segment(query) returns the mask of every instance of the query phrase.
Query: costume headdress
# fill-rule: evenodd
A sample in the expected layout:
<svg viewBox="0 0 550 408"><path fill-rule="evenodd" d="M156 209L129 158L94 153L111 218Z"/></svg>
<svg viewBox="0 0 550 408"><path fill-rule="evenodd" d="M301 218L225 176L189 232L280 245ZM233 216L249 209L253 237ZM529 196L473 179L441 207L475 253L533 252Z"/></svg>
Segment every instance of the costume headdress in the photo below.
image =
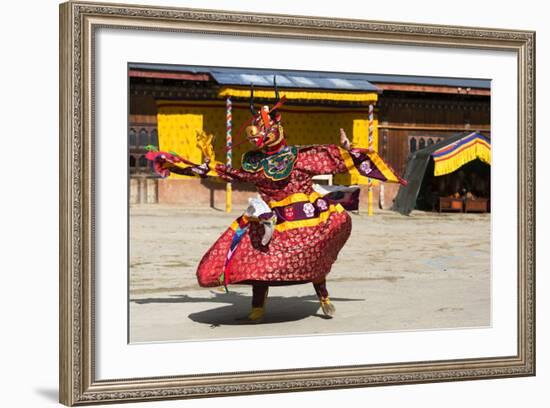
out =
<svg viewBox="0 0 550 408"><path fill-rule="evenodd" d="M252 83L250 90L250 110L253 116L252 124L246 128L247 137L251 141L260 149L268 151L277 151L281 147L286 145L283 128L281 124L281 115L278 109L285 101L285 97L280 98L275 75L274 77L275 105L270 109L266 104L258 112L254 105L254 89Z"/></svg>

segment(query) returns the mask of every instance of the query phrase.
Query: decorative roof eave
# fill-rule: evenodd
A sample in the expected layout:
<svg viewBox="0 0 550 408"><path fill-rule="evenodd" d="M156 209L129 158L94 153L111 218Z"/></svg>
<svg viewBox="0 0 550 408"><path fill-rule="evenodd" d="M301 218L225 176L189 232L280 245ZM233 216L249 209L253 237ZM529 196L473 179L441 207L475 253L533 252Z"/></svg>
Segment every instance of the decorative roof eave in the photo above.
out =
<svg viewBox="0 0 550 408"><path fill-rule="evenodd" d="M324 90L290 90L280 89L279 94L285 96L287 100L299 100L349 102L366 103L364 104L376 103L378 99L378 92L339 92ZM250 98L250 89L246 87L231 87L227 86L221 88L218 93L218 97ZM275 94L274 90L262 89L254 89L254 97L260 99L275 99Z"/></svg>

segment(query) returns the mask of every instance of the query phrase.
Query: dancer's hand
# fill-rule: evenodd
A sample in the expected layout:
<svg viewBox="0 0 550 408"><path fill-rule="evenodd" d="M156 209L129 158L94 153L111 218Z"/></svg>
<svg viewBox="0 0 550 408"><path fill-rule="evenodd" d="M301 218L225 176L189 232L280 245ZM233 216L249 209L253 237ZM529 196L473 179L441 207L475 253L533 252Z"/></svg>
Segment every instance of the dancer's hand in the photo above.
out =
<svg viewBox="0 0 550 408"><path fill-rule="evenodd" d="M173 159L170 154L167 154L159 152L150 151L146 154L146 158L151 161L152 161L153 165L153 169L155 173L164 178L169 176L171 171L176 167Z"/></svg>
<svg viewBox="0 0 550 408"><path fill-rule="evenodd" d="M350 150L351 148L351 144L343 128L340 128L340 143L342 147L346 150Z"/></svg>
<svg viewBox="0 0 550 408"><path fill-rule="evenodd" d="M171 169L174 167L174 164L168 161L163 157L160 157L156 160L158 160L158 166L162 169L170 170Z"/></svg>
<svg viewBox="0 0 550 408"><path fill-rule="evenodd" d="M167 160L166 156L162 154L160 154L155 157L153 161L153 168L156 174L157 174L164 178L169 176L174 167L175 167L173 162L171 160Z"/></svg>

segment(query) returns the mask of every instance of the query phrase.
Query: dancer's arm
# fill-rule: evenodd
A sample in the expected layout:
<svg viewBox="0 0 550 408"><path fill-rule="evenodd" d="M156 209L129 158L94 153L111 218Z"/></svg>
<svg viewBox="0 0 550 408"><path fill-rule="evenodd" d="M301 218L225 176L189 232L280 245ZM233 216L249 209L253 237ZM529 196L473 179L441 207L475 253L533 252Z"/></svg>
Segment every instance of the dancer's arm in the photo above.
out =
<svg viewBox="0 0 550 408"><path fill-rule="evenodd" d="M253 182L257 178L256 174L243 171L243 170L228 166L216 161L207 161L201 165L187 162L176 155L171 153L154 151L148 153L146 157L153 162L153 168L156 173L163 178L167 177L172 173L188 176L194 176L204 178L210 176L219 177L226 181L236 181Z"/></svg>
<svg viewBox="0 0 550 408"><path fill-rule="evenodd" d="M392 168L372 149L364 149L352 148L343 131L341 131L342 141L343 148L333 144L304 146L300 148L298 160L296 164L297 168L301 169L313 175L334 174L349 172L387 182L397 182L406 185L406 181L400 178Z"/></svg>

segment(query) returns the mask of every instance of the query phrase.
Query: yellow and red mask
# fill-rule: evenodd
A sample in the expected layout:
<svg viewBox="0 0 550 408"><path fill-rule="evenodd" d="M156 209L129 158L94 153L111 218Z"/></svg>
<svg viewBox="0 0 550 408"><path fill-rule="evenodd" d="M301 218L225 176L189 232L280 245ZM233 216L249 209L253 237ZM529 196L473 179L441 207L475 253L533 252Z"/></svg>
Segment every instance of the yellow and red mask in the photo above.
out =
<svg viewBox="0 0 550 408"><path fill-rule="evenodd" d="M246 128L246 134L249 141L255 145L258 149L267 150L274 150L286 144L284 137L284 131L282 126L280 123L280 114L277 114L277 117L273 118L269 113L269 108L265 105L254 119L253 123Z"/></svg>
<svg viewBox="0 0 550 408"><path fill-rule="evenodd" d="M270 111L269 106L263 106L260 111L255 111L254 104L253 87L251 87L250 109L254 118L251 124L246 129L246 134L249 141L259 149L268 152L273 152L277 151L282 147L287 145L284 136L284 131L281 122L281 116L278 109L285 101L285 97L279 98L279 95L274 77L276 103Z"/></svg>

